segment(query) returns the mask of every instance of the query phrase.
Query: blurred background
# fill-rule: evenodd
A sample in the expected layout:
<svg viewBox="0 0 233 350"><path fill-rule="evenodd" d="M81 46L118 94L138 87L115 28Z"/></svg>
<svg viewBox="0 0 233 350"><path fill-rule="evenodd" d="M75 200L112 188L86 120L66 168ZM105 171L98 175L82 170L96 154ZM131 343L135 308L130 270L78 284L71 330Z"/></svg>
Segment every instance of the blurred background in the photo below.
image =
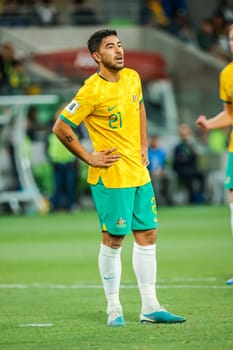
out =
<svg viewBox="0 0 233 350"><path fill-rule="evenodd" d="M206 0L204 4L201 0L154 0L149 1L135 0L91 0L42 0L0 0L0 186L0 214L35 213L48 213L56 211L76 212L93 206L89 188L86 182L87 166L70 155L56 142L51 134L52 125L62 105L70 101L85 79L97 69L86 48L86 43L91 33L101 28L111 27L116 29L125 49L126 66L136 69L141 75L145 105L147 109L150 165L149 169L155 189L158 205L184 205L222 204L227 200L223 187L229 130L216 130L208 134L202 133L195 127L195 121L199 114L213 116L223 108L219 96L219 72L231 59L228 43L227 27L233 22L233 1ZM82 124L76 131L83 145L91 151L91 145L85 128ZM188 150L187 157L180 162L180 151Z"/></svg>

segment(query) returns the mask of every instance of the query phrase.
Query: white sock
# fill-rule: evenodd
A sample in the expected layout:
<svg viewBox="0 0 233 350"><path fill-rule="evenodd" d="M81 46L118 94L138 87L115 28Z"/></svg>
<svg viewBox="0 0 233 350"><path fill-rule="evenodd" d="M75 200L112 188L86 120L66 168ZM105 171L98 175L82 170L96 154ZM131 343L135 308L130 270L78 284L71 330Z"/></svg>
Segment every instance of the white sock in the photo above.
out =
<svg viewBox="0 0 233 350"><path fill-rule="evenodd" d="M233 203L230 203L230 218L232 235L233 235Z"/></svg>
<svg viewBox="0 0 233 350"><path fill-rule="evenodd" d="M157 268L156 263L156 245L141 246L134 242L133 253L133 268L137 279L138 287L140 292L141 298L141 312L144 314L153 312L159 310L160 305L157 299L155 287L156 279L156 272Z"/></svg>
<svg viewBox="0 0 233 350"><path fill-rule="evenodd" d="M111 312L111 311L116 309L122 311L122 309L119 298L119 294L121 275L121 248L114 249L107 246L101 244L98 261L100 274L102 281L107 302L107 313Z"/></svg>

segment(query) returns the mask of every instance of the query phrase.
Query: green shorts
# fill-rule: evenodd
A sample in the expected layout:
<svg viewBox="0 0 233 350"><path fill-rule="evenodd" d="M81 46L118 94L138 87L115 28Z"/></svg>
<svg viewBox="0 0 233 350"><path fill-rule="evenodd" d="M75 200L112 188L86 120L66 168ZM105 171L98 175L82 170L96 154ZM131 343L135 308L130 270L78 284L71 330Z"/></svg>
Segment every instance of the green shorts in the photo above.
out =
<svg viewBox="0 0 233 350"><path fill-rule="evenodd" d="M139 230L156 229L158 225L157 220L157 211L156 202L153 189L151 182L139 187L125 188L106 188L100 180L96 185L91 185L91 189L93 198L99 219L101 231L107 231L113 235L127 235L133 230Z"/></svg>
<svg viewBox="0 0 233 350"><path fill-rule="evenodd" d="M226 175L224 183L224 188L229 189L233 189L233 152L229 152L228 154L228 158L226 170Z"/></svg>

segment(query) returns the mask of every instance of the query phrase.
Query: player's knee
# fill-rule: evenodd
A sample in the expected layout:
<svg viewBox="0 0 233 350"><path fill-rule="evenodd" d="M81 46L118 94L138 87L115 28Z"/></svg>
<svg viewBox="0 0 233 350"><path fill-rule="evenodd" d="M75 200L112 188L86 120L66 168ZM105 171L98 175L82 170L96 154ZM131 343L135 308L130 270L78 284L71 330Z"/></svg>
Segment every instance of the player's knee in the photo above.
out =
<svg viewBox="0 0 233 350"><path fill-rule="evenodd" d="M112 235L106 232L103 236L103 244L111 248L116 249L120 248L122 246L122 242L124 238L124 236L118 236Z"/></svg>
<svg viewBox="0 0 233 350"><path fill-rule="evenodd" d="M155 229L151 230L145 231L144 236L144 238L148 245L150 245L155 243L157 238L157 230L153 230Z"/></svg>
<svg viewBox="0 0 233 350"><path fill-rule="evenodd" d="M145 245L150 245L155 244L157 237L157 231L156 229L152 229L150 230L142 231L138 231L134 232L136 242L140 245L144 246Z"/></svg>
<svg viewBox="0 0 233 350"><path fill-rule="evenodd" d="M110 245L111 248L116 249L120 248L122 244L122 239L121 241L117 240L113 240L115 239L111 240Z"/></svg>

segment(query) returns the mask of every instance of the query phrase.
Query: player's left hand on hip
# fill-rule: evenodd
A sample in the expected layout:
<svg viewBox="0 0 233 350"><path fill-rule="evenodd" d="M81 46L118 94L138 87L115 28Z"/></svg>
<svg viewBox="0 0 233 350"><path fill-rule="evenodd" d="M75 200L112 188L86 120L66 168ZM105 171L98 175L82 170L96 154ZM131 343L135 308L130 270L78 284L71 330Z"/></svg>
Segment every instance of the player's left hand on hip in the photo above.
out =
<svg viewBox="0 0 233 350"><path fill-rule="evenodd" d="M149 164L149 162L147 154L142 154L142 163L144 166L148 166Z"/></svg>

